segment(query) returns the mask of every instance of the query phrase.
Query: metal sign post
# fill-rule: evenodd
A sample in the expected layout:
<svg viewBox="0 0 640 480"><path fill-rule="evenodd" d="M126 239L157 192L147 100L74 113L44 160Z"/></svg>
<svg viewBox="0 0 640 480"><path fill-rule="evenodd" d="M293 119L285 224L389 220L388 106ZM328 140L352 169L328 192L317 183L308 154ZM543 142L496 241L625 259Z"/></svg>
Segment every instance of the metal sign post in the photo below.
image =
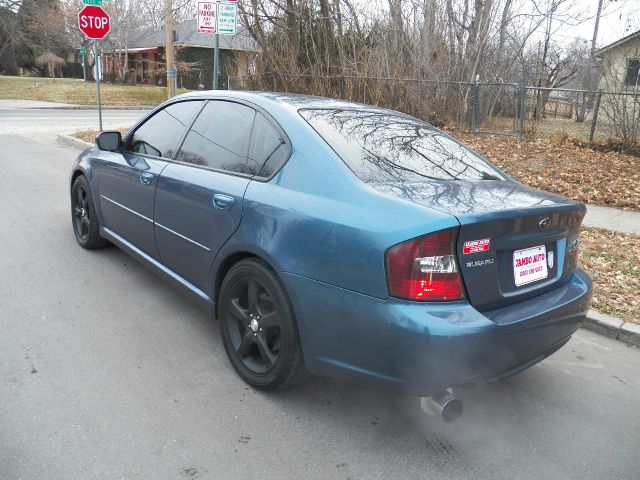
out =
<svg viewBox="0 0 640 480"><path fill-rule="evenodd" d="M174 62L167 70L167 79L169 90L171 93L171 97L175 96L177 91L177 68Z"/></svg>
<svg viewBox="0 0 640 480"><path fill-rule="evenodd" d="M99 130L102 131L102 115L100 89L100 84L101 68L98 44L98 40L104 38L110 30L110 17L103 11L101 7L93 5L85 5L83 9L78 14L78 25L80 30L90 39L94 40L93 45L95 64L95 73L97 92L97 101L99 125Z"/></svg>
<svg viewBox="0 0 640 480"><path fill-rule="evenodd" d="M214 58L213 56L213 88L214 90L218 89L219 79L219 35L217 32L215 35Z"/></svg>
<svg viewBox="0 0 640 480"><path fill-rule="evenodd" d="M102 122L101 98L100 89L100 85L101 69L99 53L98 48L98 40L94 40L94 52L96 80L97 96L97 101L99 124L99 131L103 131Z"/></svg>
<svg viewBox="0 0 640 480"><path fill-rule="evenodd" d="M86 63L86 48L84 47L80 47L80 53L82 61L83 79L83 88L85 97L86 97L87 91L87 84Z"/></svg>
<svg viewBox="0 0 640 480"><path fill-rule="evenodd" d="M86 65L85 61L86 53L86 48L84 47L80 47L79 52L81 56L82 60L83 77L83 81L86 83L87 80L86 75Z"/></svg>

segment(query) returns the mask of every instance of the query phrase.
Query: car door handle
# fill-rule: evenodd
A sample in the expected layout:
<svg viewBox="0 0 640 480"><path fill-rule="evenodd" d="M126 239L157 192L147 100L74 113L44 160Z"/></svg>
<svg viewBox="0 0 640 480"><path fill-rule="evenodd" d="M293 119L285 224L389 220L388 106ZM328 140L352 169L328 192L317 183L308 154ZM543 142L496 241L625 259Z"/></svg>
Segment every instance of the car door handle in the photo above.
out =
<svg viewBox="0 0 640 480"><path fill-rule="evenodd" d="M152 173L146 172L141 172L138 177L140 183L144 185L148 185L152 182L153 178L154 178Z"/></svg>
<svg viewBox="0 0 640 480"><path fill-rule="evenodd" d="M230 210L234 203L234 197L228 195L222 194L214 194L213 199L213 207L223 210Z"/></svg>

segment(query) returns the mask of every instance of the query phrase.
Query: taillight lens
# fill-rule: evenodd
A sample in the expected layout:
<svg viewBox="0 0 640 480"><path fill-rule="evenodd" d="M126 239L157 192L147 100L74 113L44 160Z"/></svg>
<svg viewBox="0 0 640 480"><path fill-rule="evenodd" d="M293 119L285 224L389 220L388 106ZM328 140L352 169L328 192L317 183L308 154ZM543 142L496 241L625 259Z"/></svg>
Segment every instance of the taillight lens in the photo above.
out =
<svg viewBox="0 0 640 480"><path fill-rule="evenodd" d="M457 228L416 238L391 247L386 253L385 258L389 292L391 296L417 301L448 301L464 299L465 295L456 258L456 252L455 248L457 233Z"/></svg>

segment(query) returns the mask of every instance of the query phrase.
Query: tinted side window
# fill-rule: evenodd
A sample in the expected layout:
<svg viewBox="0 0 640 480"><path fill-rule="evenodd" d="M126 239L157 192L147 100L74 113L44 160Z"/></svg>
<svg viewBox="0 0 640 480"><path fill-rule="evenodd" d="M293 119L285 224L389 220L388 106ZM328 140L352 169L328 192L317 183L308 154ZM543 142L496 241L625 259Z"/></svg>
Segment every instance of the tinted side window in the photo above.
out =
<svg viewBox="0 0 640 480"><path fill-rule="evenodd" d="M161 157L171 158L174 154L180 140L185 130L193 116L202 105L202 101L186 101L170 105L155 114L136 130L130 142L129 151Z"/></svg>
<svg viewBox="0 0 640 480"><path fill-rule="evenodd" d="M260 176L267 177L271 175L286 159L289 149L278 133L264 116L257 112L253 128L251 140L249 147L249 161L252 166Z"/></svg>
<svg viewBox="0 0 640 480"><path fill-rule="evenodd" d="M177 159L182 161L238 173L255 174L255 169L247 160L247 153L255 112L252 108L240 104L224 101L210 101L198 116L187 136L178 155Z"/></svg>
<svg viewBox="0 0 640 480"><path fill-rule="evenodd" d="M263 165L261 170L259 174L262 177L268 177L272 175L280 166L286 162L289 157L290 152L289 148L285 143L281 143L279 147L269 156Z"/></svg>

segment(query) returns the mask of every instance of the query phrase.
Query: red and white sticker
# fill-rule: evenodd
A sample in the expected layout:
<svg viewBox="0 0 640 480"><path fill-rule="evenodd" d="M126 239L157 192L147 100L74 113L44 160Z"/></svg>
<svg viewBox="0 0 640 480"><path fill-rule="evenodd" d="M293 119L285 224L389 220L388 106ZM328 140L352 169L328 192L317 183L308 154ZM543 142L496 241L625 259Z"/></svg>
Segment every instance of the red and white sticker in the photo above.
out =
<svg viewBox="0 0 640 480"><path fill-rule="evenodd" d="M470 254L488 251L490 248L490 239L484 239L478 240L468 241L464 243L463 248L463 254Z"/></svg>

